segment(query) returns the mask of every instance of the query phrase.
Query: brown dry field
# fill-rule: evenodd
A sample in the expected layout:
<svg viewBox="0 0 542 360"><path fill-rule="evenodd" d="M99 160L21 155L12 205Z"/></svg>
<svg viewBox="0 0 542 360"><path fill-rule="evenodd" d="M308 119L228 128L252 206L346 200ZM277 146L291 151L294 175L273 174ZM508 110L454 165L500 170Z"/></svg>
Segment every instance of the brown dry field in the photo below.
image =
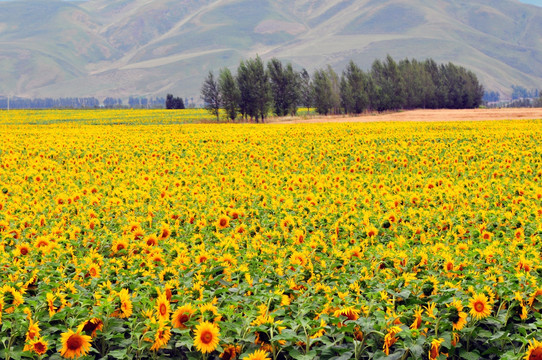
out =
<svg viewBox="0 0 542 360"><path fill-rule="evenodd" d="M279 124L325 123L336 122L426 122L455 121L477 121L500 120L535 119L542 119L542 108L504 108L500 109L492 109L440 110L415 110L377 114L369 114L358 116L321 116L309 117L305 119L299 117L291 118L269 119L268 123Z"/></svg>

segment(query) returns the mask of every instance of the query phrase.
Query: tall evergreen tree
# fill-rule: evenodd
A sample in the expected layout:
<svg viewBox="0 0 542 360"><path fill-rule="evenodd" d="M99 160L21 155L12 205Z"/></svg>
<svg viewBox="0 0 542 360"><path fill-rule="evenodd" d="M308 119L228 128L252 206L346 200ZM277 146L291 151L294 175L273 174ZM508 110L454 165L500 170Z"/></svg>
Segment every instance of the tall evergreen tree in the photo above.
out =
<svg viewBox="0 0 542 360"><path fill-rule="evenodd" d="M384 66L380 60L376 59L373 63L371 68L371 72L372 88L370 94L372 107L374 110L381 111L387 110L391 108L390 103L391 103L389 86Z"/></svg>
<svg viewBox="0 0 542 360"><path fill-rule="evenodd" d="M256 122L263 121L267 116L271 108L273 99L272 97L270 85L267 72L265 70L263 62L258 55L256 58L247 60L247 66L249 70L250 80L252 83L252 87L254 91L252 98L252 103L250 104L251 116L255 118Z"/></svg>
<svg viewBox="0 0 542 360"><path fill-rule="evenodd" d="M227 114L228 118L233 122L236 118L238 113L240 100L240 93L235 80L231 72L228 68L225 68L220 71L218 83L219 83L219 89L221 100L221 104Z"/></svg>
<svg viewBox="0 0 542 360"><path fill-rule="evenodd" d="M310 113L310 108L313 104L313 97L314 97L310 74L308 72L306 69L303 69L300 74L300 94L301 98L300 100L303 106L307 107L307 112Z"/></svg>
<svg viewBox="0 0 542 360"><path fill-rule="evenodd" d="M424 63L424 68L428 75L431 79L433 86L431 90L427 93L426 100L426 108L436 109L445 107L447 102L447 90L439 65L432 59L427 59Z"/></svg>
<svg viewBox="0 0 542 360"><path fill-rule="evenodd" d="M396 110L403 107L405 92L405 84L400 72L397 64L389 54L384 63L378 60L373 63L371 75L375 83L377 91L377 96L379 96L379 110Z"/></svg>
<svg viewBox="0 0 542 360"><path fill-rule="evenodd" d="M333 69L329 64L326 70L327 76L331 84L331 94L332 114L341 114L341 108L340 85L340 79L337 73Z"/></svg>
<svg viewBox="0 0 542 360"><path fill-rule="evenodd" d="M297 106L300 95L300 81L299 76L293 69L292 65L288 64L285 69L279 59L273 58L268 62L267 66L274 105L274 113L278 116L284 116L290 114L294 115L297 110Z"/></svg>
<svg viewBox="0 0 542 360"><path fill-rule="evenodd" d="M366 90L366 77L363 71L351 60L343 72L343 75L341 81L341 100L346 113L360 114L367 109L369 100Z"/></svg>
<svg viewBox="0 0 542 360"><path fill-rule="evenodd" d="M333 107L333 99L332 101L333 93L333 85L330 79L327 71L321 69L314 72L312 84L314 97L314 105L318 113L324 115L328 115L332 111Z"/></svg>
<svg viewBox="0 0 542 360"><path fill-rule="evenodd" d="M343 73L341 77L340 88L341 100L341 104L346 114L350 114L354 113L354 101L353 90L343 70Z"/></svg>
<svg viewBox="0 0 542 360"><path fill-rule="evenodd" d="M255 101L255 91L254 86L256 85L252 82L250 70L245 61L241 60L237 71L237 75L236 79L240 97L239 98L239 110L242 116L245 120L249 117L254 117L253 105Z"/></svg>
<svg viewBox="0 0 542 360"><path fill-rule="evenodd" d="M404 100L403 104L405 108L411 109L418 108L427 108L428 97L437 90L430 75L427 71L423 63L421 63L414 59L412 61L408 59L403 60L399 61L398 66L402 77L406 85L404 89Z"/></svg>
<svg viewBox="0 0 542 360"><path fill-rule="evenodd" d="M216 80L212 71L210 71L202 86L201 91L201 97L204 102L206 109L212 114L216 116L218 123L220 114L219 113L221 104L221 100L219 88L217 80Z"/></svg>

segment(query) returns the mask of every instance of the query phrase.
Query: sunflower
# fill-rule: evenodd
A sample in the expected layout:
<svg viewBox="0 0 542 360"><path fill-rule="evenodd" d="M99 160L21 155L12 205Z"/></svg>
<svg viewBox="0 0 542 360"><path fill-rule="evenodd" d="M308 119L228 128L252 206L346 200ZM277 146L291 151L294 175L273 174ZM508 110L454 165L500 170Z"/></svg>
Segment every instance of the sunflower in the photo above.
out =
<svg viewBox="0 0 542 360"><path fill-rule="evenodd" d="M5 307L5 313L13 313L16 307L24 303L23 293L17 290L13 287L8 285L4 285L0 290L0 294L3 294L3 300Z"/></svg>
<svg viewBox="0 0 542 360"><path fill-rule="evenodd" d="M123 318L127 318L131 316L133 307L132 303L130 299L130 296L127 289L123 289L119 292L117 292L118 299L120 303L120 308L118 308L113 312L112 316L114 317Z"/></svg>
<svg viewBox="0 0 542 360"><path fill-rule="evenodd" d="M18 245L17 244L16 249L17 249L19 254L23 256L24 256L30 253L31 249L30 245L26 243L23 243Z"/></svg>
<svg viewBox="0 0 542 360"><path fill-rule="evenodd" d="M485 294L479 293L469 300L469 304L471 308L470 313L474 318L478 319L482 319L488 317L491 313L491 306L488 299Z"/></svg>
<svg viewBox="0 0 542 360"><path fill-rule="evenodd" d="M519 314L521 320L526 320L528 316L528 310L523 299L523 295L519 292L516 291L514 294L515 295L515 299L519 304L521 311Z"/></svg>
<svg viewBox="0 0 542 360"><path fill-rule="evenodd" d="M116 253L127 249L128 247L128 242L124 239L119 239L115 241L114 241L112 245L112 249L114 253Z"/></svg>
<svg viewBox="0 0 542 360"><path fill-rule="evenodd" d="M229 217L225 215L221 215L217 220L216 225L217 230L225 229L225 228L229 226L230 217L229 219Z"/></svg>
<svg viewBox="0 0 542 360"><path fill-rule="evenodd" d="M366 229L366 233L367 237L372 238L373 238L378 235L378 229L372 225L369 225Z"/></svg>
<svg viewBox="0 0 542 360"><path fill-rule="evenodd" d="M419 306L417 306L414 310L414 320L412 324L410 326L411 329L419 329L422 323L422 318L423 310L424 309Z"/></svg>
<svg viewBox="0 0 542 360"><path fill-rule="evenodd" d="M341 327L343 324L344 326L344 321L349 321L347 320L353 321L357 320L359 317L360 311L351 306L347 306L349 307L344 307L335 311L333 315L334 317L338 317L342 316L347 318L337 326Z"/></svg>
<svg viewBox="0 0 542 360"><path fill-rule="evenodd" d="M171 235L171 231L168 225L166 224L162 224L162 226L160 230L160 234L159 237L161 240L165 240L166 239Z"/></svg>
<svg viewBox="0 0 542 360"><path fill-rule="evenodd" d="M265 351L261 350L256 350L256 351L247 356L248 357L243 358L243 360L268 360L270 359L267 355L269 354Z"/></svg>
<svg viewBox="0 0 542 360"><path fill-rule="evenodd" d="M214 304L216 303L216 298L210 302L200 305L200 306L199 310L202 315L202 320L204 320L208 318L212 319L214 323L221 321L222 317L219 313L217 308Z"/></svg>
<svg viewBox="0 0 542 360"><path fill-rule="evenodd" d="M35 339L35 338L39 337L40 333L39 322L35 322L35 324L30 318L30 322L27 333L26 334L26 341L30 341Z"/></svg>
<svg viewBox="0 0 542 360"><path fill-rule="evenodd" d="M89 265L88 271L88 275L94 278L96 278L100 276L100 268L98 264L93 263Z"/></svg>
<svg viewBox="0 0 542 360"><path fill-rule="evenodd" d="M54 304L54 302L56 299L56 297L51 293L47 293L46 296L48 307L50 317L51 317L55 314L57 309L56 308Z"/></svg>
<svg viewBox="0 0 542 360"><path fill-rule="evenodd" d="M467 314L463 310L463 306L460 300L453 300L450 304L446 304L449 310L449 319L452 323L454 330L460 331L464 327L467 322L466 320Z"/></svg>
<svg viewBox="0 0 542 360"><path fill-rule="evenodd" d="M194 340L194 344L197 350L203 353L210 353L216 349L218 345L219 341L219 329L217 325L210 322L204 321L206 322L199 323L194 331L195 336Z"/></svg>
<svg viewBox="0 0 542 360"><path fill-rule="evenodd" d="M82 325L82 331L86 333L85 334L90 336L94 339L96 337L96 333L99 329L100 332L103 328L103 321L97 318L93 318L84 322Z"/></svg>
<svg viewBox="0 0 542 360"><path fill-rule="evenodd" d="M61 334L62 348L60 352L62 356L69 359L78 357L86 355L90 349L92 338L87 335L82 335L78 332L73 332L71 329L66 332Z"/></svg>
<svg viewBox="0 0 542 360"><path fill-rule="evenodd" d="M389 355L390 351L390 347L395 344L398 340L395 336L396 335L403 330L398 326L394 326L389 329L387 334L385 335L384 340L383 350L386 355Z"/></svg>
<svg viewBox="0 0 542 360"><path fill-rule="evenodd" d="M165 293L160 295L156 300L156 304L155 308L157 312L158 318L163 321L165 321L169 320L170 309L170 305L169 301L168 301Z"/></svg>
<svg viewBox="0 0 542 360"><path fill-rule="evenodd" d="M34 247L38 248L46 248L50 245L49 240L45 237L41 236L43 237L38 237L35 242Z"/></svg>
<svg viewBox="0 0 542 360"><path fill-rule="evenodd" d="M144 232L141 228L139 228L132 232L133 239L137 241L143 238L145 233Z"/></svg>
<svg viewBox="0 0 542 360"><path fill-rule="evenodd" d="M170 327L166 326L164 326L161 322L158 330L157 331L156 330L154 343L150 349L151 351L160 349L161 348L166 346L170 339L171 335Z"/></svg>
<svg viewBox="0 0 542 360"><path fill-rule="evenodd" d="M46 353L48 349L48 342L44 340L44 339L40 337L37 337L32 340L31 340L27 346L25 346L25 351L30 351L35 353L39 355L42 355Z"/></svg>
<svg viewBox="0 0 542 360"><path fill-rule="evenodd" d="M187 328L186 327L185 323L188 322L196 310L193 308L191 304L187 304L180 307L173 313L172 318L172 324L174 328L183 329Z"/></svg>
<svg viewBox="0 0 542 360"><path fill-rule="evenodd" d="M531 296L528 301L529 305L532 307L536 304L538 304L542 302L542 288L538 288Z"/></svg>
<svg viewBox="0 0 542 360"><path fill-rule="evenodd" d="M524 360L538 360L542 359L542 342L540 342L533 338L533 342L529 341L529 344L528 349L525 355Z"/></svg>
<svg viewBox="0 0 542 360"><path fill-rule="evenodd" d="M440 354L440 347L444 339L433 339L431 342L431 347L429 351L429 360L435 360L439 358Z"/></svg>
<svg viewBox="0 0 542 360"><path fill-rule="evenodd" d="M156 246L158 243L158 239L154 234L150 234L152 235L147 236L145 240L145 242L147 246Z"/></svg>
<svg viewBox="0 0 542 360"><path fill-rule="evenodd" d="M425 297L426 296L436 295L438 291L438 287L439 283L438 279L434 276L429 276L424 282L421 289Z"/></svg>
<svg viewBox="0 0 542 360"><path fill-rule="evenodd" d="M218 356L223 360L232 360L236 359L238 354L240 354L242 348L238 345L227 345L223 347L224 349L222 353Z"/></svg>

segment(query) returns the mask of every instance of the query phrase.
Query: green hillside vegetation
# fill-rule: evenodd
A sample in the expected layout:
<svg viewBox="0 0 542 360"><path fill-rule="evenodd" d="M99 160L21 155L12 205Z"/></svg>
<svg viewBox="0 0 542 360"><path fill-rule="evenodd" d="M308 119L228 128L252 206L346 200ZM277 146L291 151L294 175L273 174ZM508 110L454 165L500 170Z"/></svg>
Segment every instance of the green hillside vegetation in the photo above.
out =
<svg viewBox="0 0 542 360"><path fill-rule="evenodd" d="M89 96L107 97L156 96L172 93L197 98L201 84L209 69L217 71L224 66L234 70L241 59L259 55L266 61L273 58L291 62L296 69L306 68L311 72L329 64L335 69L343 69L351 58L363 69L369 69L374 58L384 58L388 53L395 58L433 59L440 63L452 62L472 70L487 89L510 95L513 84L539 89L542 81L542 8L507 0L489 1L375 0L296 0L292 1L248 0L159 0L150 2L142 0L92 0L81 2L22 0L24 1L0 1L0 94L36 97Z"/></svg>

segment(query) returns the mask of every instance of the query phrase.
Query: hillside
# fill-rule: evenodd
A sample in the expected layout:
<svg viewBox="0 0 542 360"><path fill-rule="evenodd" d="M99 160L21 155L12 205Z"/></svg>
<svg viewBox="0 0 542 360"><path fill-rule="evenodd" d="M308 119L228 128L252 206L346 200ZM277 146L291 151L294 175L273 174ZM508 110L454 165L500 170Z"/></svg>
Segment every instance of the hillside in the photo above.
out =
<svg viewBox="0 0 542 360"><path fill-rule="evenodd" d="M92 0L81 2L22 0L0 2L0 95L55 97L69 96L126 97L130 95L163 96L168 92L198 98L202 80L208 70L237 66L240 59L253 56L257 53L265 59L275 57L293 62L297 67L312 70L328 63L340 70L349 59L353 59L367 69L375 58L382 58L388 53L395 58L414 57L420 59L431 57L440 62L453 62L475 71L487 89L509 92L511 84L519 84L527 88L542 88L542 8L512 0L479 0L467 2L462 0L274 0L155 0Z"/></svg>

